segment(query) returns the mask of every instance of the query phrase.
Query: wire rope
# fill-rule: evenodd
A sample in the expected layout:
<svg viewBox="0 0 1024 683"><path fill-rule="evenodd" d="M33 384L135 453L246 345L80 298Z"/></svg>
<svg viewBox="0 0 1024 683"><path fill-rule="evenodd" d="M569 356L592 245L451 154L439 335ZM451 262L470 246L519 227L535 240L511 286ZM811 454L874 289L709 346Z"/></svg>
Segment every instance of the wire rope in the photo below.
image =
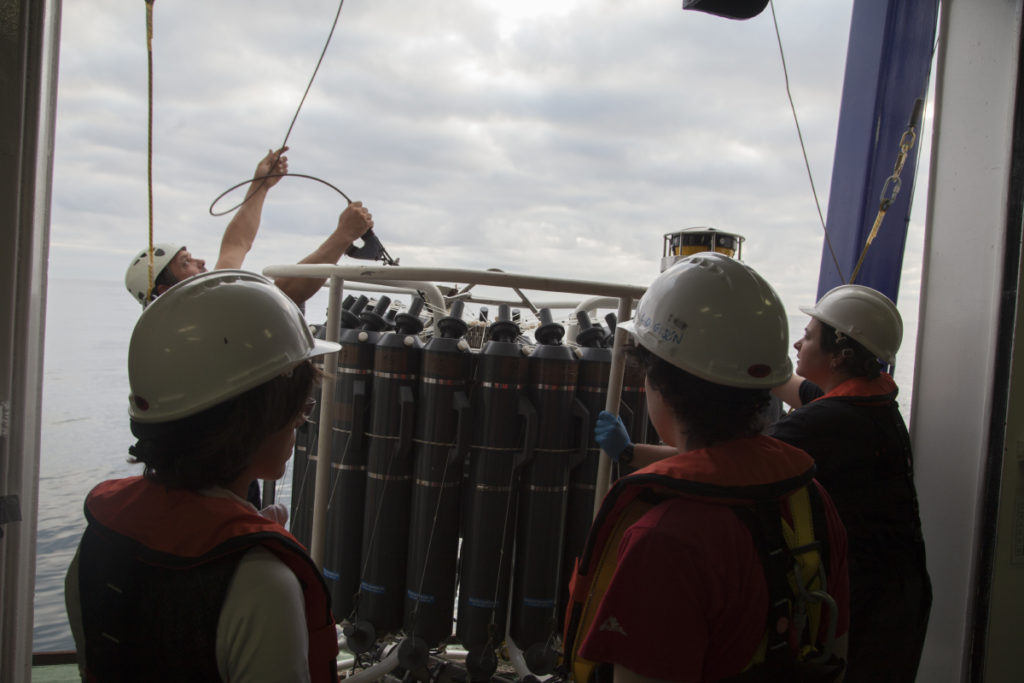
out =
<svg viewBox="0 0 1024 683"><path fill-rule="evenodd" d="M391 469L396 457L388 457L383 479L383 484L378 494L378 498L370 531L369 539L364 544L366 551L364 555L360 575L361 580L365 576L372 557L381 515L391 479ZM357 613L358 596L353 609L353 614ZM368 463L367 470L367 477L371 474ZM357 591L357 596L361 593L362 585Z"/></svg>
<svg viewBox="0 0 1024 683"><path fill-rule="evenodd" d="M411 632L415 634L419 619L421 600L425 583L428 565L430 561L434 538L439 522L442 500L445 496L445 491L451 457L446 457L442 473L432 520L427 542L423 566L417 588L417 597L415 601L411 617ZM451 444L453 450L455 445Z"/></svg>
<svg viewBox="0 0 1024 683"><path fill-rule="evenodd" d="M796 128L805 165L821 226L823 231L826 244L831 255L833 262L841 280L845 280L834 249L830 239L821 207L809 162L805 144L791 91L789 76L779 29L774 7L774 1L769 2L783 70L786 91Z"/></svg>
<svg viewBox="0 0 1024 683"><path fill-rule="evenodd" d="M347 194L333 184L318 177L306 174L294 173L273 173L255 177L235 184L224 191L214 199L210 206L210 213L215 216L223 215L237 209L241 204L233 208L220 213L214 213L212 209L219 202L227 195L233 191L243 186L258 180L263 180L276 177L298 177L315 181L323 184L332 189L343 197L350 203L352 201Z"/></svg>
<svg viewBox="0 0 1024 683"><path fill-rule="evenodd" d="M295 124L313 84L333 37L345 0L340 0L336 12L332 25L315 67L293 116L283 140L278 149L283 150L289 139ZM209 208L209 213L214 216L223 216L238 209L254 195L251 194L236 205L220 213L214 212L213 208L224 195L244 185L260 180L261 184L257 186L257 190L264 184L269 177L280 177L284 175L291 175L316 180L332 187L351 203L351 199L347 195L328 183L312 176L297 174L269 174L265 176L255 177L237 184L217 197L211 204ZM275 155L274 164L278 161Z"/></svg>
<svg viewBox="0 0 1024 683"><path fill-rule="evenodd" d="M506 547L509 540L509 526L510 520L514 521L515 511L514 507L518 507L518 501L516 496L519 471L519 467L513 467L510 472L505 517L503 521L498 562L498 569L496 573L490 618L490 622L488 626L489 634L489 642L493 645L497 644L495 636L499 627L496 620L498 611L498 600L502 585L502 573L501 568L504 564L505 560Z"/></svg>

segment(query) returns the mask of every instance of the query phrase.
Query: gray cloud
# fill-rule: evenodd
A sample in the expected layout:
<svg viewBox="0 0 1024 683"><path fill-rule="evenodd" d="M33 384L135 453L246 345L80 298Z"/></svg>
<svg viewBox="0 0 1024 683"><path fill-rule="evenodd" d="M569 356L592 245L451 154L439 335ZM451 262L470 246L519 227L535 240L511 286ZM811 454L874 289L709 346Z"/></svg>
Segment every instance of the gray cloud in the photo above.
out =
<svg viewBox="0 0 1024 683"><path fill-rule="evenodd" d="M332 44L289 140L292 171L319 176L371 207L381 239L402 263L513 270L644 284L656 273L664 232L704 224L747 235L745 257L775 283L791 308L814 295L823 238L790 114L770 12L743 23L683 11L673 2L567 2L557 8L479 0L446 0L434 3L350 2L345 5ZM228 217L211 218L206 209L219 192L251 175L260 156L280 143L306 85L338 5L331 0L300 0L287 4L252 0L212 3L184 2L155 4L155 221L158 240L179 240L212 259ZM54 259L66 273L119 280L128 255L146 242L146 63L143 9L110 0L64 3L53 215ZM794 0L776 4L793 89L822 203L827 202L851 4ZM320 183L286 178L268 198L260 237L246 265L255 269L304 257L332 227L345 201ZM240 189L217 206L222 210L242 199Z"/></svg>

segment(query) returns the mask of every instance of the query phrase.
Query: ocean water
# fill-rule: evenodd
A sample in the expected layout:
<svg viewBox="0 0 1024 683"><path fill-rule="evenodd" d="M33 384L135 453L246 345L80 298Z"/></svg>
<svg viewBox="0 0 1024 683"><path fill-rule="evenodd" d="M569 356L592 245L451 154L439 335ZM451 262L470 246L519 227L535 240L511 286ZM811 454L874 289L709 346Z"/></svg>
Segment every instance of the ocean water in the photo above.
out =
<svg viewBox="0 0 1024 683"><path fill-rule="evenodd" d="M63 581L85 525L82 507L86 494L96 484L107 479L139 474L142 467L128 463L128 448L133 442L127 416L127 351L131 332L140 312L119 281L72 280L52 278L49 283L44 374L35 604L34 651L72 650L74 646L65 615ZM905 416L909 416L913 358L902 358L894 376L901 389L901 407ZM286 503L290 502L291 469L277 485L276 500ZM791 339L801 335L808 318L799 313L790 317ZM323 312L326 301L325 293L309 303L308 311ZM916 329L907 327L906 345L912 353Z"/></svg>
<svg viewBox="0 0 1024 683"><path fill-rule="evenodd" d="M34 651L74 649L64 612L63 579L85 525L82 506L86 493L101 480L135 473L139 469L127 464L127 449L131 442L127 416L127 345L139 308L116 283L53 279L49 280L45 345L35 606Z"/></svg>

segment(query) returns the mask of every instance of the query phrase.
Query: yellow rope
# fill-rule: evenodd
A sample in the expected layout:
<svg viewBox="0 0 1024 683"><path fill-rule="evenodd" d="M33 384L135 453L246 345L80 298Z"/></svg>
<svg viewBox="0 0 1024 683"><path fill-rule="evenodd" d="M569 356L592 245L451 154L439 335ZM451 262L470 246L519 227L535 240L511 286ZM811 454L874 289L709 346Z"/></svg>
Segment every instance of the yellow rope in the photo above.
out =
<svg viewBox="0 0 1024 683"><path fill-rule="evenodd" d="M153 197L152 164L153 152L153 57L152 48L153 26L153 5L155 0L145 0L146 9L147 52L148 60L148 124L147 128L148 140L147 169L148 197L148 220L149 224L148 233L149 242L148 255L148 281L145 302L150 302L154 285Z"/></svg>

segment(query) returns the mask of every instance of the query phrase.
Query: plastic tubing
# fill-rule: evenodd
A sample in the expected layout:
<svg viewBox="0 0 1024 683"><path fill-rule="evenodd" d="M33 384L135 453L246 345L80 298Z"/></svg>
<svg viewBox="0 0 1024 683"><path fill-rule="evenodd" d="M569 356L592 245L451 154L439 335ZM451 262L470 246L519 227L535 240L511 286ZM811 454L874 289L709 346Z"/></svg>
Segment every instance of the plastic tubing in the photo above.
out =
<svg viewBox="0 0 1024 683"><path fill-rule="evenodd" d="M371 681L375 681L394 670L398 665L398 654L399 648L395 645L381 661L348 677L339 679L347 683L363 683Z"/></svg>
<svg viewBox="0 0 1024 683"><path fill-rule="evenodd" d="M509 659L515 670L518 680L523 680L528 676L534 676L526 664L524 655L510 636L506 641Z"/></svg>

